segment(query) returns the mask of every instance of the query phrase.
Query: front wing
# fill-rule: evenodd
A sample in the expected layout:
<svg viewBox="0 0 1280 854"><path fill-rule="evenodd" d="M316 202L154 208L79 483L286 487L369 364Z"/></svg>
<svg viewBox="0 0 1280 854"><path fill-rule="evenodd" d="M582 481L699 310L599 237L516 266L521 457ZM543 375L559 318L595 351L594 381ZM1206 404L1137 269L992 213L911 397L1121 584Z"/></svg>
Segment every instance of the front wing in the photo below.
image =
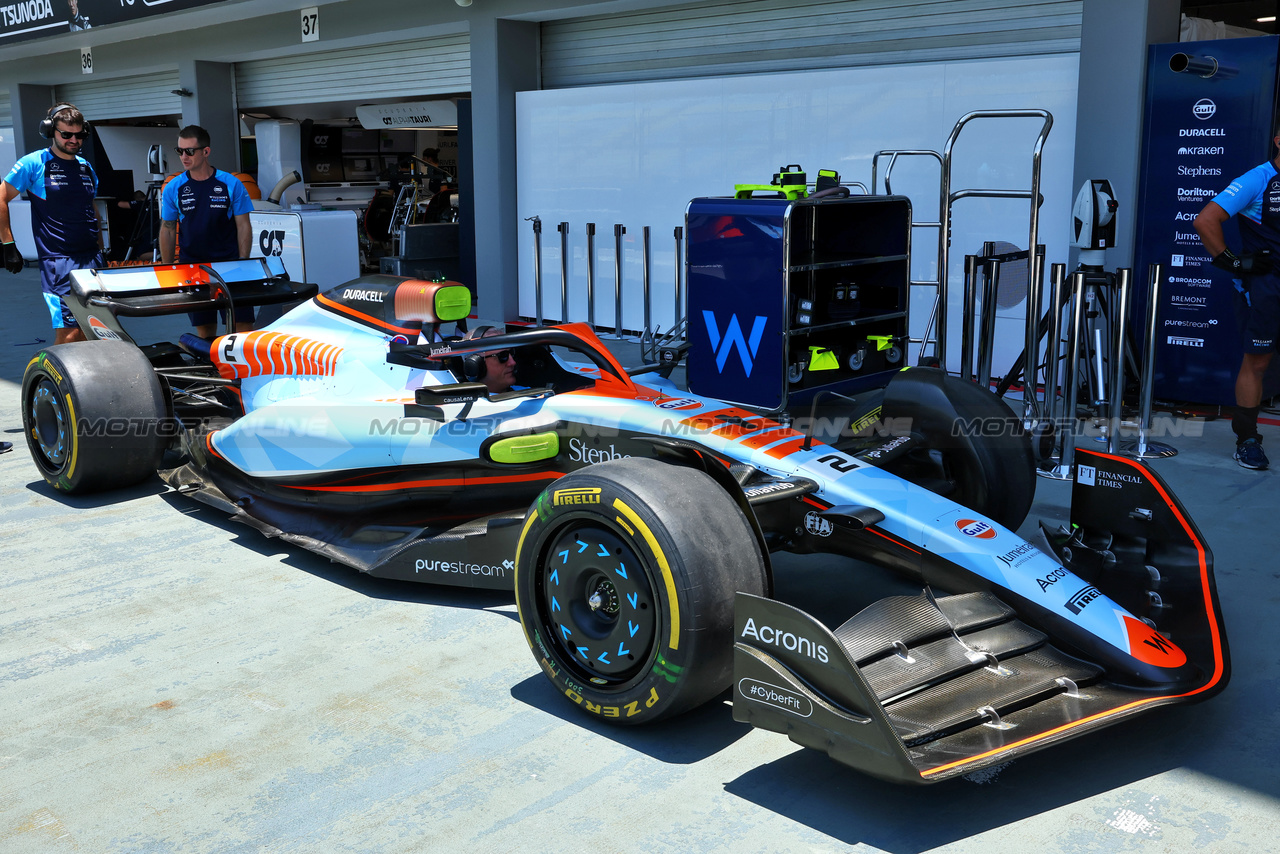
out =
<svg viewBox="0 0 1280 854"><path fill-rule="evenodd" d="M994 588L943 596L893 597L876 602L833 630L793 606L740 593L735 607L734 717L757 727L778 732L871 775L903 783L933 783L1006 761L1168 704L1203 700L1224 689L1229 677L1229 656L1213 579L1212 555L1184 508L1156 473L1136 461L1080 450L1073 494L1072 529L1045 539L1063 565L1090 584L1064 607L1083 610L1103 594L1143 620L1125 617L1135 653L1162 667L1193 664L1194 681L1162 688L1129 684L1090 659L1090 650L1070 647L1021 618Z"/></svg>

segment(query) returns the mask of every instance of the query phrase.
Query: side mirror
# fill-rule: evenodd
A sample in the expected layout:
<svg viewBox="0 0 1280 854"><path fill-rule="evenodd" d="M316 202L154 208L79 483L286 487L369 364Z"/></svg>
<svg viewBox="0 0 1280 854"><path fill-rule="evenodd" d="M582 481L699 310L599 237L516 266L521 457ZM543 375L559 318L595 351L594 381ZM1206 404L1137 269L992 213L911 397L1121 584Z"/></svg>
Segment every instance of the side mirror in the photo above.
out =
<svg viewBox="0 0 1280 854"><path fill-rule="evenodd" d="M458 420L466 420L473 402L482 399L489 399L488 388L481 382L466 382L440 386L419 388L415 390L415 404L405 406L405 417L420 417L443 423L445 418L442 406L446 404L465 404L458 416Z"/></svg>

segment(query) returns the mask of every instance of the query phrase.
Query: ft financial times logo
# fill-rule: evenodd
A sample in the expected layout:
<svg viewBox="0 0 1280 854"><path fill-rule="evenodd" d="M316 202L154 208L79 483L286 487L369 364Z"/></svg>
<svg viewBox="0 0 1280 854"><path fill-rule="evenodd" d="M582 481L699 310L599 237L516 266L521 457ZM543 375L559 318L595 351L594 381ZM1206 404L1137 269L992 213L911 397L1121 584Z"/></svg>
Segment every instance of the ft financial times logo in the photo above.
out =
<svg viewBox="0 0 1280 854"><path fill-rule="evenodd" d="M722 373L731 354L737 352L746 376L750 378L768 318L764 316L757 316L753 319L749 336L745 336L737 314L732 315L722 333L713 311L703 310L703 315L712 349L716 357L717 373Z"/></svg>

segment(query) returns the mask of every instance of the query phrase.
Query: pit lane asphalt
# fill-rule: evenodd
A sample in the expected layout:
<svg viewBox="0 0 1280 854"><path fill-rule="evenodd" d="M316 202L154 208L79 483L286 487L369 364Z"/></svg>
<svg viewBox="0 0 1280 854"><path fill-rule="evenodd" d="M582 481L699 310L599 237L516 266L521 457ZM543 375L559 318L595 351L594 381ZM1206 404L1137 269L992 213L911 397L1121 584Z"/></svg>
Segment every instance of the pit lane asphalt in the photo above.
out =
<svg viewBox="0 0 1280 854"><path fill-rule="evenodd" d="M1280 851L1277 689L1280 685L1280 574L1276 557L1279 472L1245 472L1231 461L1228 423L1178 422L1177 458L1157 463L1212 545L1233 664L1232 682L1223 694L1207 703L1159 711L973 777L921 789L878 783L778 736L735 723L723 701L661 726L615 729L581 715L553 692L532 661L509 596L372 579L249 530L153 481L119 492L83 498L55 495L37 475L20 432L19 381L41 338L52 339L34 269L0 279L0 436L16 444L0 465L0 852L579 852L915 852ZM834 623L898 585L845 559L777 556L780 596ZM1042 480L1032 517L1064 518L1066 485ZM185 321L151 320L139 340L175 340Z"/></svg>

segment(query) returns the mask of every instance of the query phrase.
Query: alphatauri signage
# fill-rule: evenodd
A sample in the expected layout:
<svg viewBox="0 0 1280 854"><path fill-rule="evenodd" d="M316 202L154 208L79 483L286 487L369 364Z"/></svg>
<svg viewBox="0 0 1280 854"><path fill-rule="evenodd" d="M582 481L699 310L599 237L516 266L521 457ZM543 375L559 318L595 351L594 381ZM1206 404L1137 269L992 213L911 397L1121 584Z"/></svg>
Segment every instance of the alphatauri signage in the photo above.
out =
<svg viewBox="0 0 1280 854"><path fill-rule="evenodd" d="M414 128L457 128L457 105L451 101L439 100L375 105L361 105L356 108L356 114L363 128L369 129Z"/></svg>

